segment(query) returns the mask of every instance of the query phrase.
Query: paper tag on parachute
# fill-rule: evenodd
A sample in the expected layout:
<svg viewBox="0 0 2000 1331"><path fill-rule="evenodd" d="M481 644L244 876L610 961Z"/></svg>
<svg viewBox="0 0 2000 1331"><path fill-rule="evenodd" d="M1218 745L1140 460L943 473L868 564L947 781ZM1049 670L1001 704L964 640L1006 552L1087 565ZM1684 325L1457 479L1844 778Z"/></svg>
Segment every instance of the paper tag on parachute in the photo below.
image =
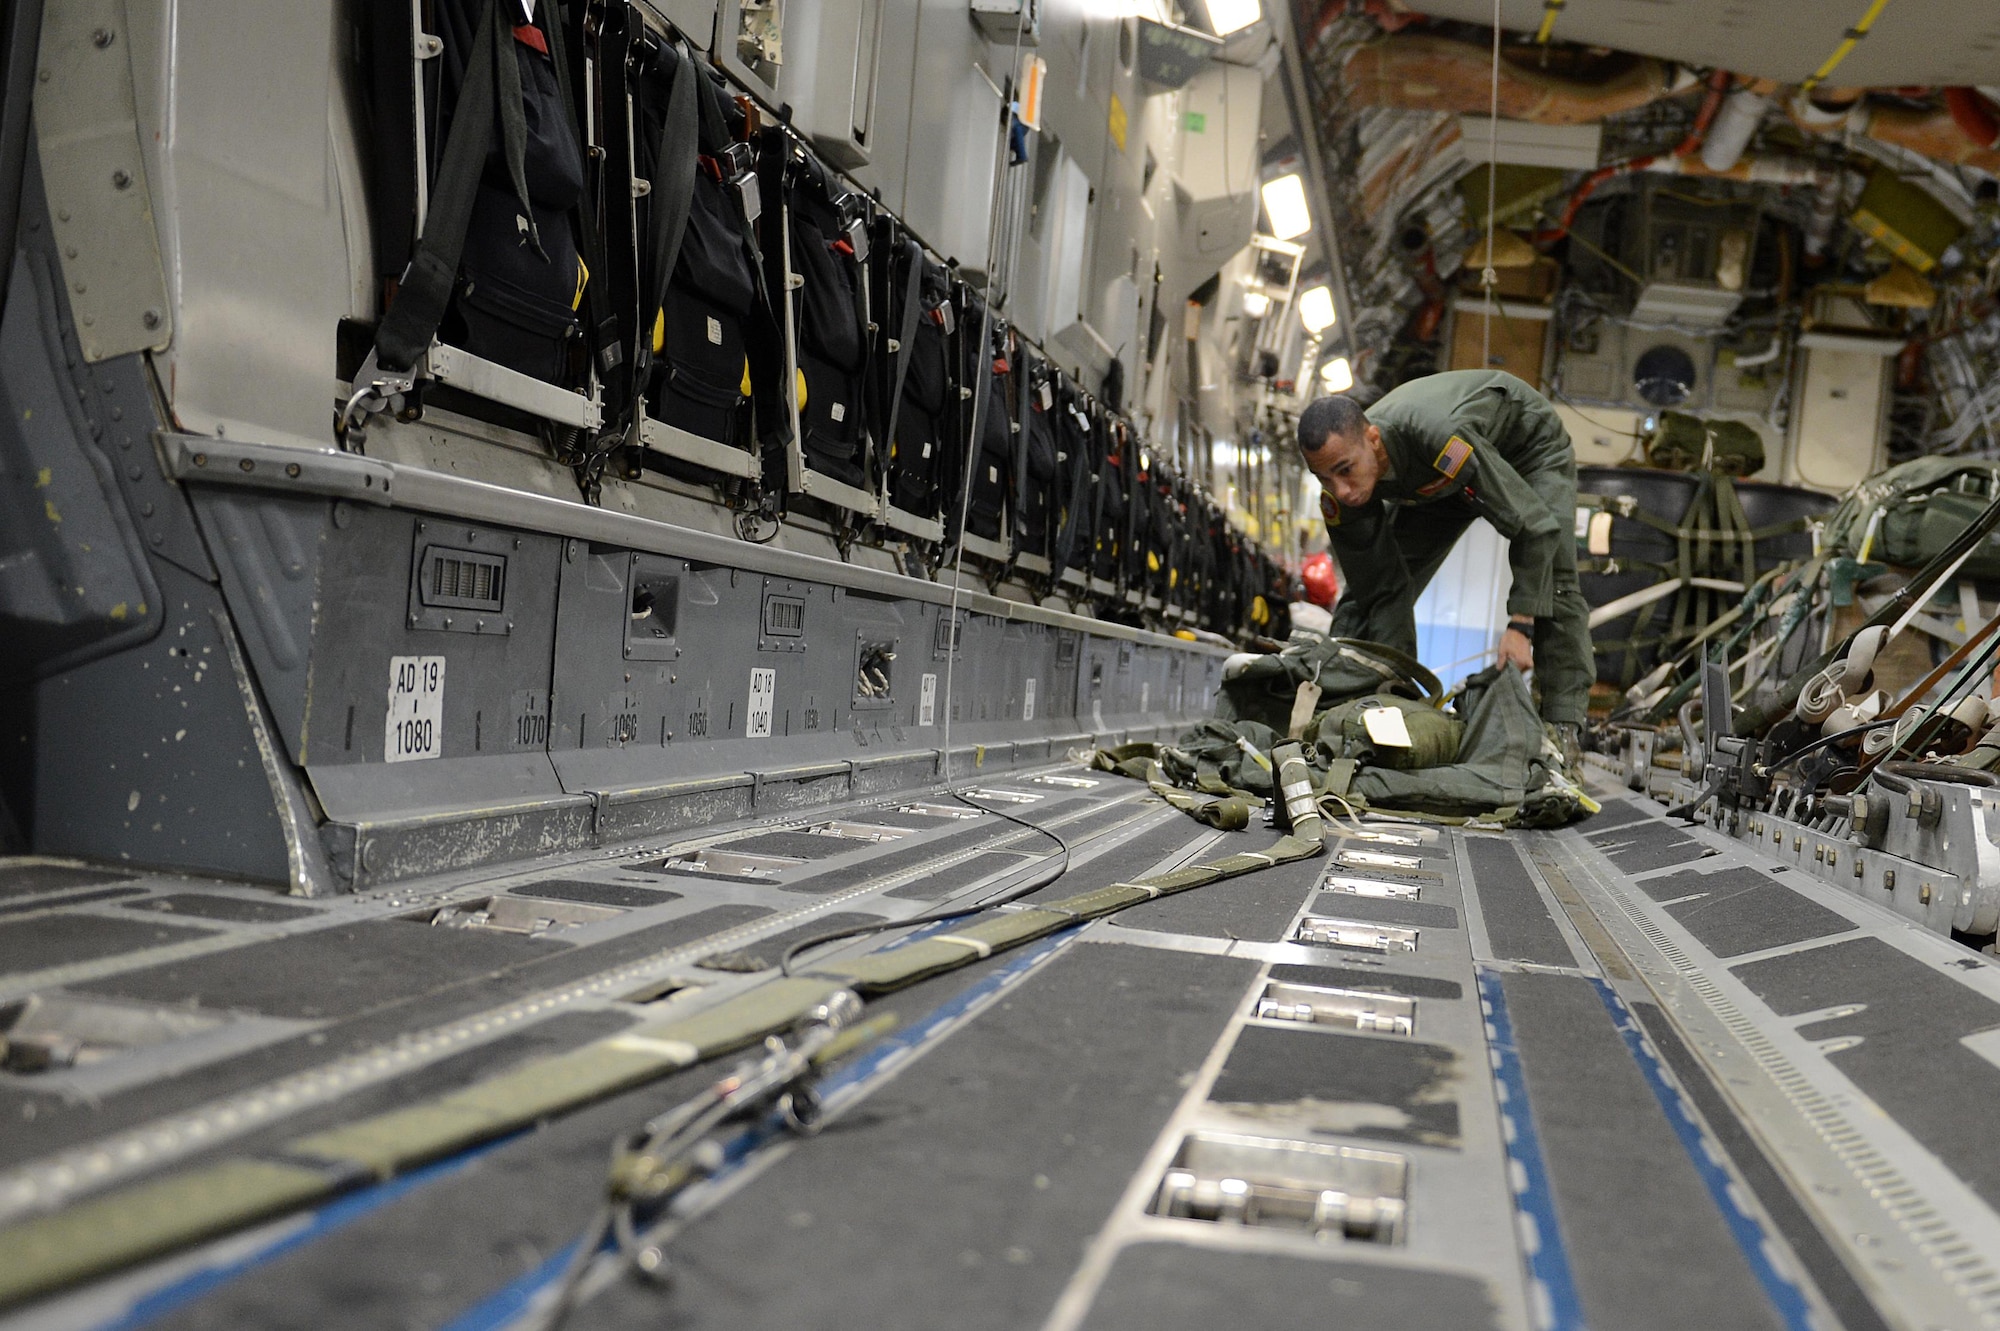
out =
<svg viewBox="0 0 2000 1331"><path fill-rule="evenodd" d="M1310 722L1322 693L1321 687L1315 681L1305 680L1298 685L1287 731L1287 737L1293 739L1303 738L1306 729Z"/></svg>
<svg viewBox="0 0 2000 1331"><path fill-rule="evenodd" d="M1591 517L1586 538L1586 548L1589 554L1595 556L1607 556L1611 554L1611 547L1613 515L1607 512L1596 512Z"/></svg>
<svg viewBox="0 0 2000 1331"><path fill-rule="evenodd" d="M1378 707L1365 710L1361 719L1371 742L1384 747L1399 748L1412 748L1412 742L1403 713L1394 707Z"/></svg>

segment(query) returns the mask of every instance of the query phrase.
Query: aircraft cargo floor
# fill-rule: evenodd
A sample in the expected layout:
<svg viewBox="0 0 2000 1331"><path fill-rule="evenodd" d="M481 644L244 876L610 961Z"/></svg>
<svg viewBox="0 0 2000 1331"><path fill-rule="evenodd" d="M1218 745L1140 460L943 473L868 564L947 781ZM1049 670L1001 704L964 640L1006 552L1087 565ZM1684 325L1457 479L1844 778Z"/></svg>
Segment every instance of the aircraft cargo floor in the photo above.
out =
<svg viewBox="0 0 2000 1331"><path fill-rule="evenodd" d="M1331 825L1327 854L1166 897L978 961L869 1004L900 1024L825 1074L825 1129L809 1138L742 1129L715 1176L685 1194L666 1287L627 1276L588 1287L568 1326L1150 1329L1316 1325L1389 1328L1976 1327L2000 1322L2000 1161L1989 1130L2000 1084L2000 969L1983 957L1639 801L1608 797L1601 815L1565 832L1506 834L1379 822ZM128 1042L74 1066L0 1074L0 1223L11 1224L204 1161L282 1159L301 1135L428 1099L769 982L786 946L828 928L913 915L1025 883L1054 862L1055 843L993 810L1055 829L1071 843L1070 872L1029 900L1047 900L1270 844L1271 830L1210 831L1126 780L1069 767L979 776L972 799L878 800L485 878L468 875L305 904L239 885L20 861L0 867L0 1003L40 995L40 1020ZM741 1055L695 1066L434 1161L12 1309L12 1327L492 1327L532 1325L602 1197L611 1143L717 1080ZM813 952L814 961L898 946L894 930Z"/></svg>

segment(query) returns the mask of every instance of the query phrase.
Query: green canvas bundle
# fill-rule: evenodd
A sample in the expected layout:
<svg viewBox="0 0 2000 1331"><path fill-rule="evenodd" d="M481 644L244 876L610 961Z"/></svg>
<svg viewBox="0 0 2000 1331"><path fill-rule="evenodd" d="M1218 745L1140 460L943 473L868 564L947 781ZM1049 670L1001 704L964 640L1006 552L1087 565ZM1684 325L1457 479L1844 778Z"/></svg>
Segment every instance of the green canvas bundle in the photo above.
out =
<svg viewBox="0 0 2000 1331"><path fill-rule="evenodd" d="M1854 489L1828 519L1823 534L1823 548L1859 559L1866 544L1869 559L1906 567L1920 567L1967 528L1987 506L2000 478L2000 462L1925 456L1891 468ZM2000 579L2000 533L1980 545L1961 569L1962 575L1981 580Z"/></svg>
<svg viewBox="0 0 2000 1331"><path fill-rule="evenodd" d="M1440 821L1518 827L1556 827L1597 810L1564 767L1560 748L1547 736L1520 671L1511 666L1494 666L1470 678L1446 708L1441 699L1412 697L1423 686L1407 677L1390 682L1334 652L1288 649L1239 670L1232 683L1252 682L1230 696L1228 683L1219 714L1249 704L1286 725L1299 682L1315 676L1361 685L1344 696L1322 694L1327 703L1306 725L1306 755L1316 793L1329 812L1375 810ZM1174 805L1215 827L1245 827L1251 812L1274 795L1269 752L1283 737L1276 725L1252 717L1217 715L1182 734L1174 744L1133 743L1096 752L1094 767L1148 782ZM1402 735L1394 725L1370 727L1368 713L1386 709L1400 717ZM1287 681L1281 715L1276 692Z"/></svg>
<svg viewBox="0 0 2000 1331"><path fill-rule="evenodd" d="M1370 692L1387 692L1413 699L1441 699L1444 690L1434 674L1395 648L1354 639L1333 639L1306 644L1291 644L1282 651L1245 660L1225 673L1216 709L1216 719L1226 721L1254 721L1282 734L1288 728L1299 685L1310 681L1319 687L1323 706Z"/></svg>

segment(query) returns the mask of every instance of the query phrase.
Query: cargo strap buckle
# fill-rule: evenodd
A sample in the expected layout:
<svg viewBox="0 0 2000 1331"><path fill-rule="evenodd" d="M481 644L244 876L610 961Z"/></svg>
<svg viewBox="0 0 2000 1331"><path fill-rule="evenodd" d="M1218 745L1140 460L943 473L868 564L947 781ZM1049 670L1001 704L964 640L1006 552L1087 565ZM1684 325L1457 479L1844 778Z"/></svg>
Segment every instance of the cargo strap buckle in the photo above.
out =
<svg viewBox="0 0 2000 1331"><path fill-rule="evenodd" d="M400 372L384 370L377 361L377 354L372 348L353 380L354 388L341 413L336 432L344 451L359 453L365 449L367 421L375 415L401 412L406 395L415 389L416 369Z"/></svg>

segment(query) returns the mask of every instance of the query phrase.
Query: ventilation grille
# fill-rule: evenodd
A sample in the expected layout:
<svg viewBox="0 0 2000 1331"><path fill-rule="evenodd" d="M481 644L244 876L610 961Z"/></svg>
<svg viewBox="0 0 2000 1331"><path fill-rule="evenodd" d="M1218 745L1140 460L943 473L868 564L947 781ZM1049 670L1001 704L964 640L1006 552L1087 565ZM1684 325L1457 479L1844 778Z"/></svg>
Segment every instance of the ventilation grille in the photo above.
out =
<svg viewBox="0 0 2000 1331"><path fill-rule="evenodd" d="M769 637L799 637L805 634L805 601L801 598L770 595L765 598L763 620L764 634Z"/></svg>
<svg viewBox="0 0 2000 1331"><path fill-rule="evenodd" d="M502 556L448 548L431 547L426 550L420 584L420 598L426 606L498 611L503 607L506 558Z"/></svg>

